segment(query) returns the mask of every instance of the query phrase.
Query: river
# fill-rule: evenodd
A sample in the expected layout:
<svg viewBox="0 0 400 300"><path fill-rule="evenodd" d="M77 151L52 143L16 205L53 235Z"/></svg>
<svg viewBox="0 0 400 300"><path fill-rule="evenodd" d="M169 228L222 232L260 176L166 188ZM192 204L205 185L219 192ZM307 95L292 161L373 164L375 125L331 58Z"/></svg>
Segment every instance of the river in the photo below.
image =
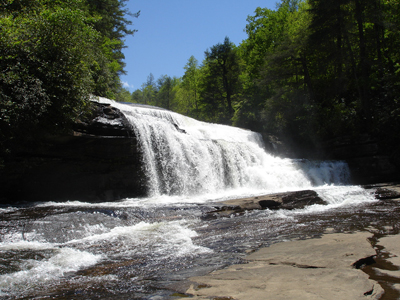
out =
<svg viewBox="0 0 400 300"><path fill-rule="evenodd" d="M349 184L350 173L345 162L294 160L275 157L265 152L259 135L248 131L220 125L202 123L170 112L113 103L126 114L140 139L144 154L149 194L147 198L128 199L112 202L88 203L75 199L65 202L42 202L0 207L0 299L177 299L184 295L177 293L190 276L199 275L239 262L247 252L281 241L318 236L328 228L341 232L361 229L372 224L377 228L397 224L399 207L396 202L376 201L373 189L366 189ZM215 203L229 199L312 188L327 203L294 210L257 210L225 216L214 213Z"/></svg>

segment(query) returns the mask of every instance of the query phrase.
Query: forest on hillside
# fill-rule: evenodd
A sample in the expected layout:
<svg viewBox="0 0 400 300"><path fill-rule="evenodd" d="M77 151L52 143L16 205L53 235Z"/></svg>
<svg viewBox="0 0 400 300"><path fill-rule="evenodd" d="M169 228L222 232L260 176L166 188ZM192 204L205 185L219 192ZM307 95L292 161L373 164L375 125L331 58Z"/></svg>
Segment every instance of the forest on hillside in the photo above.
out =
<svg viewBox="0 0 400 300"><path fill-rule="evenodd" d="M131 14L123 7L126 0L78 0L56 1L3 0L0 9L0 93L1 98L0 140L5 143L34 128L65 128L85 111L91 94L123 101L159 106L200 120L237 126L294 140L298 144L317 145L321 142L344 135L355 136L366 133L398 151L400 138L400 3L396 0L280 0L275 10L259 7L248 17L246 26L247 38L239 45L232 44L229 37L205 50L204 60L200 62L191 56L184 67L185 73L181 78L164 75L157 79L151 74L139 89L131 93L122 87L118 76L123 73L123 38L134 31L127 28L131 23L126 16L137 17L139 13Z"/></svg>
<svg viewBox="0 0 400 300"><path fill-rule="evenodd" d="M315 145L322 141L344 135L357 135L365 133L392 141L392 145L398 144L400 128L399 106L400 86L400 2L391 0L282 0L275 10L259 8L247 20L246 30L248 37L239 45L235 45L227 38L206 50L203 62L198 62L192 55L184 66L185 74L180 78L172 78L166 74L156 80L151 73L141 88L131 94L126 91L118 96L119 100L160 106L201 120L232 125L294 139L299 143Z"/></svg>

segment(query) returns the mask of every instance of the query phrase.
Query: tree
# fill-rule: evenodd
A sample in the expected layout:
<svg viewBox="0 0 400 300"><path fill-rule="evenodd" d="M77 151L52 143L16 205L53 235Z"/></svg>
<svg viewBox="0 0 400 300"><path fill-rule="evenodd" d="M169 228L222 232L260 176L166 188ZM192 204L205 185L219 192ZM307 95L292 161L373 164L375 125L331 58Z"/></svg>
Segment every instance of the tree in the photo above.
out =
<svg viewBox="0 0 400 300"><path fill-rule="evenodd" d="M158 90L157 93L157 106L168 109L172 109L171 108L173 104L174 96L174 87L176 83L176 80L175 80L169 76L165 75L162 75L157 81Z"/></svg>
<svg viewBox="0 0 400 300"><path fill-rule="evenodd" d="M188 61L184 68L185 69L185 73L182 79L181 85L184 91L183 101L182 106L186 107L183 110L186 114L195 117L197 114L199 107L198 108L199 86L199 67L197 59L193 56L191 56Z"/></svg>
<svg viewBox="0 0 400 300"><path fill-rule="evenodd" d="M121 102L132 102L132 95L129 90L121 86L119 90L117 91L115 100Z"/></svg>
<svg viewBox="0 0 400 300"><path fill-rule="evenodd" d="M204 76L202 81L201 100L207 114L212 113L214 114L213 118L217 118L213 121L218 121L226 123L231 123L230 119L232 118L234 113L233 104L235 94L238 92L239 82L239 76L240 72L236 46L226 37L223 44L220 43L215 45L205 52L205 59L203 64Z"/></svg>
<svg viewBox="0 0 400 300"><path fill-rule="evenodd" d="M85 109L93 86L90 69L96 59L92 52L93 47L100 36L91 26L92 20L85 12L81 1L72 0L57 4L43 0L30 2L19 1L10 2L11 8L6 4L1 6L0 31L0 92L2 100L0 104L1 112L0 128L2 141L26 135L26 130L32 131L39 125L55 129L64 129L67 125L71 121Z"/></svg>
<svg viewBox="0 0 400 300"><path fill-rule="evenodd" d="M338 134L342 132L371 132L375 130L382 106L377 103L382 103L383 95L387 95L382 89L385 84L385 70L390 70L391 63L385 59L383 53L393 53L394 48L383 46L386 42L385 37L390 30L385 12L388 3L393 2L389 1L370 0L366 1L354 0L328 1L310 0L312 20L310 27L311 33L308 46L315 51L315 67L313 71L315 80L319 83L316 87L316 97L319 101L321 115L321 119L329 119L338 118L342 120L339 127L341 132L332 127L329 134Z"/></svg>
<svg viewBox="0 0 400 300"><path fill-rule="evenodd" d="M131 102L136 103L142 103L143 96L142 95L142 91L139 89L137 89L132 93L131 98Z"/></svg>
<svg viewBox="0 0 400 300"><path fill-rule="evenodd" d="M127 12L121 8L125 1L95 1L96 4L113 2L116 14L111 14L112 28L97 23L107 15L104 11L103 16L88 9L88 2L81 0L54 1L46 0L29 1L23 0L7 0L0 3L0 123L0 138L3 149L18 140L22 141L26 137L41 130L49 132L67 130L72 122L87 110L91 94L110 97L122 87L118 75L122 70L122 57L118 54L123 46L122 36L132 33L124 26L130 24L122 15Z"/></svg>
<svg viewBox="0 0 400 300"><path fill-rule="evenodd" d="M142 84L141 88L142 94L142 99L141 103L148 105L152 105L157 106L157 101L155 97L156 95L156 85L153 74L151 73L150 73L147 78L147 79L146 83Z"/></svg>
<svg viewBox="0 0 400 300"><path fill-rule="evenodd" d="M309 17L307 4L301 1L282 1L275 11L261 8L257 8L254 16L249 16L246 28L249 37L239 46L241 57L245 63L246 73L241 77L244 84L244 90L242 98L235 115L234 124L239 126L246 127L259 131L264 130L270 133L299 136L299 132L304 132L307 122L301 121L301 116L310 104L313 88L309 71L310 63L310 55L306 43L308 36Z"/></svg>
<svg viewBox="0 0 400 300"><path fill-rule="evenodd" d="M140 11L136 13L130 13L125 4L129 0L85 0L89 8L89 13L97 18L97 20L94 24L94 28L103 36L103 47L109 47L112 51L110 59L115 60L120 66L118 71L118 75L125 74L124 68L125 64L123 60L124 56L121 50L126 47L123 38L128 35L133 35L137 30L128 29L128 25L132 25L132 21L127 19L126 16L134 17L136 18L140 15Z"/></svg>
<svg viewBox="0 0 400 300"><path fill-rule="evenodd" d="M150 86L155 87L156 85L154 77L155 76L151 73L150 73L147 78L147 80L145 84L147 87Z"/></svg>
<svg viewBox="0 0 400 300"><path fill-rule="evenodd" d="M99 42L97 49L103 54L102 59L97 61L98 63L92 67L93 76L95 80L95 88L94 92L96 95L114 98L116 93L120 88L119 76L126 73L124 69L125 65L124 60L124 55L121 50L125 48L124 40L125 36L134 34L137 30L127 29L133 22L129 20L125 16L138 17L140 12L134 14L129 12L125 7L126 0L85 0L89 9L89 13L97 19L92 26L101 34L102 38Z"/></svg>

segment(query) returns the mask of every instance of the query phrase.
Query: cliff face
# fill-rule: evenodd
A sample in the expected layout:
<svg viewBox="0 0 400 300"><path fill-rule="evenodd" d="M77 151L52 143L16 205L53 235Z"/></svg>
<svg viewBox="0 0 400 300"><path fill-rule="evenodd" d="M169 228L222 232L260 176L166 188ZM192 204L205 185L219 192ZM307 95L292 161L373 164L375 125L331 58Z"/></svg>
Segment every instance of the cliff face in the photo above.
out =
<svg viewBox="0 0 400 300"><path fill-rule="evenodd" d="M361 135L355 138L348 136L341 137L327 142L324 145L324 150L330 158L345 160L348 164L351 170L352 180L354 184L367 184L391 181L396 181L400 180L399 167L397 163L398 160L394 151L385 148L376 140L367 135ZM391 156L387 154L391 152Z"/></svg>
<svg viewBox="0 0 400 300"><path fill-rule="evenodd" d="M21 201L63 201L70 200L91 201L110 201L130 197L140 197L146 194L144 173L142 167L140 150L132 129L122 113L108 105L100 104L95 104L94 112L91 118L77 123L71 135L45 137L29 148L14 154L13 159L5 162L5 167L0 174L0 181L2 188L1 202L7 203Z"/></svg>

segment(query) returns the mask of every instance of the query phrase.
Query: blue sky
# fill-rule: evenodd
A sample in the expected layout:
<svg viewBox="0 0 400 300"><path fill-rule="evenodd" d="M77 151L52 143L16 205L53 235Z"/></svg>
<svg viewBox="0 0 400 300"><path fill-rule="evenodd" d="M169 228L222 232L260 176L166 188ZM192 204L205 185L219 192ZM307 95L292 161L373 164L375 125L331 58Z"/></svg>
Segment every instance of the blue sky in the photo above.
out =
<svg viewBox="0 0 400 300"><path fill-rule="evenodd" d="M139 30L132 36L127 37L125 42L128 47L124 50L127 75L121 76L121 80L131 92L137 89L147 80L148 76L151 72L156 80L162 75L181 77L184 73L184 67L192 54L201 64L204 57L204 51L218 43L222 43L226 35L237 45L248 36L244 31L248 14L253 16L256 7L265 7L275 10L278 0L177 0L130 0L126 3L128 9L132 12L141 11L139 18L132 18L133 24L130 28Z"/></svg>

